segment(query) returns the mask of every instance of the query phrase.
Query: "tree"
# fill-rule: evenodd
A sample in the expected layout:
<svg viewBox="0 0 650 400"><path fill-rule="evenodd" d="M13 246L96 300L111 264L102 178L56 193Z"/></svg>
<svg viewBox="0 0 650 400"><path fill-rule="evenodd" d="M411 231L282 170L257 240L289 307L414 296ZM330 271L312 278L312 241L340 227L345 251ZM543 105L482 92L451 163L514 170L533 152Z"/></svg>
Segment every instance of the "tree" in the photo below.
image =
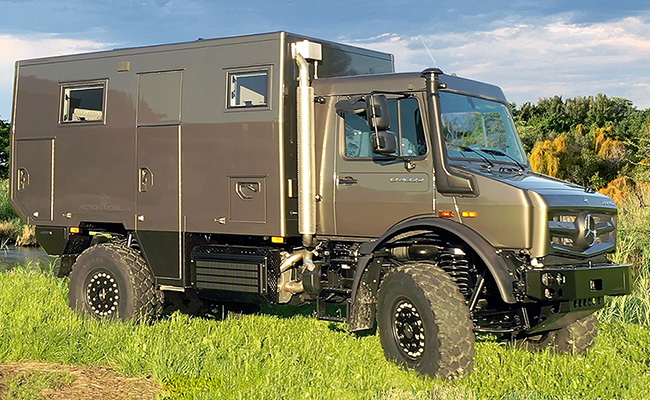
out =
<svg viewBox="0 0 650 400"><path fill-rule="evenodd" d="M598 94L594 96L572 98L564 100L559 96L539 100L537 104L525 103L517 109L513 109L513 117L532 166L535 170L585 186L590 186L597 189L605 187L611 181L619 177L628 176L635 180L650 181L650 109L637 110L630 100Z"/></svg>
<svg viewBox="0 0 650 400"><path fill-rule="evenodd" d="M568 158L567 137L561 136L553 140L548 140L537 142L530 156L531 167L536 171L553 177L558 177L562 178L563 177L558 175L566 170L566 161Z"/></svg>

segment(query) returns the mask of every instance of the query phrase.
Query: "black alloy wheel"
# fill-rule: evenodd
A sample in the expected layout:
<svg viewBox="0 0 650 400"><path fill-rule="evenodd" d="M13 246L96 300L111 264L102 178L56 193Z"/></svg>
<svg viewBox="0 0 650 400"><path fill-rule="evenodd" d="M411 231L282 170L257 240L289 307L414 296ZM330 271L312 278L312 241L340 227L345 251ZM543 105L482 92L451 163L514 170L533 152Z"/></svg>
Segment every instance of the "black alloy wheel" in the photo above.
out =
<svg viewBox="0 0 650 400"><path fill-rule="evenodd" d="M394 339L398 345L398 347L404 355L414 361L419 359L423 356L425 349L425 338L424 324L421 317L414 304L408 298L399 298L394 304L392 313L393 319L392 323Z"/></svg>
<svg viewBox="0 0 650 400"><path fill-rule="evenodd" d="M117 312L119 305L119 300L120 290L119 285L114 276L108 271L104 269L98 269L87 276L86 283L86 301L91 311L91 313L98 317L108 317Z"/></svg>

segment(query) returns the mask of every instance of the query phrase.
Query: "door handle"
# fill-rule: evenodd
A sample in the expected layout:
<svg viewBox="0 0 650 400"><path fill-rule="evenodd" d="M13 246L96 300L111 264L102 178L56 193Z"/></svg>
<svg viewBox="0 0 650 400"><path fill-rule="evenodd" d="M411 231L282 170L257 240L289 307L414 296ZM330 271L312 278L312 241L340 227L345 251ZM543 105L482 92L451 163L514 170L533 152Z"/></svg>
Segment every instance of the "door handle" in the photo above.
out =
<svg viewBox="0 0 650 400"><path fill-rule="evenodd" d="M20 168L18 169L17 190L19 191L23 191L29 184L29 175L28 171L24 168Z"/></svg>
<svg viewBox="0 0 650 400"><path fill-rule="evenodd" d="M343 177L339 177L338 180L338 184L350 185L359 183L357 182L359 181L355 178L350 176L347 176Z"/></svg>
<svg viewBox="0 0 650 400"><path fill-rule="evenodd" d="M149 168L145 167L139 168L139 192L145 192L153 186L153 174Z"/></svg>

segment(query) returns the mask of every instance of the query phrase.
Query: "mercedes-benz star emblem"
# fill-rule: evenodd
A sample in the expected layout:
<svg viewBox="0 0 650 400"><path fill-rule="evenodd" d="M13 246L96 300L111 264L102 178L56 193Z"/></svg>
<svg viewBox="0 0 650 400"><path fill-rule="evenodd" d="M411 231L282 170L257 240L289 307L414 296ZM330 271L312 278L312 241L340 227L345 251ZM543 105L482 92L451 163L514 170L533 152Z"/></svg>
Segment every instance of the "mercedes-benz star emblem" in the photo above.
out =
<svg viewBox="0 0 650 400"><path fill-rule="evenodd" d="M595 220L591 214L586 214L584 217L584 225L583 229L584 235L585 243L589 248L595 244L597 237L597 233Z"/></svg>

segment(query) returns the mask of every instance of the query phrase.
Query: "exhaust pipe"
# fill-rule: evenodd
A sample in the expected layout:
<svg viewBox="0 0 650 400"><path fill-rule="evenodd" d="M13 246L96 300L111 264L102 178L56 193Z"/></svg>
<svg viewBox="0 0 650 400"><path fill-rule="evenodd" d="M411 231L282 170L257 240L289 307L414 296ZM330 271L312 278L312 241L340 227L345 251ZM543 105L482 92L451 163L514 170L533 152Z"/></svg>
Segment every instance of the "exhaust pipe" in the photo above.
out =
<svg viewBox="0 0 650 400"><path fill-rule="evenodd" d="M318 61L322 60L322 48L320 44L306 41L291 43L293 57L299 68L299 85L297 89L298 167L298 194L299 232L302 236L303 246L308 247L314 247L313 237L316 232L316 216L315 187L314 173L315 169L314 144L314 91L309 82L309 66L307 59Z"/></svg>
<svg viewBox="0 0 650 400"><path fill-rule="evenodd" d="M287 254L285 259L281 264L279 269L281 277L279 285L280 296L280 300L286 300L281 302L286 302L290 300L290 297L283 296L282 292L297 294L305 292L312 294L317 294L321 291L320 274L320 267L316 265L313 261L314 252L305 249L301 249L290 255ZM289 281L287 276L283 276L284 273L293 268L300 262L303 262L302 279L298 281Z"/></svg>

